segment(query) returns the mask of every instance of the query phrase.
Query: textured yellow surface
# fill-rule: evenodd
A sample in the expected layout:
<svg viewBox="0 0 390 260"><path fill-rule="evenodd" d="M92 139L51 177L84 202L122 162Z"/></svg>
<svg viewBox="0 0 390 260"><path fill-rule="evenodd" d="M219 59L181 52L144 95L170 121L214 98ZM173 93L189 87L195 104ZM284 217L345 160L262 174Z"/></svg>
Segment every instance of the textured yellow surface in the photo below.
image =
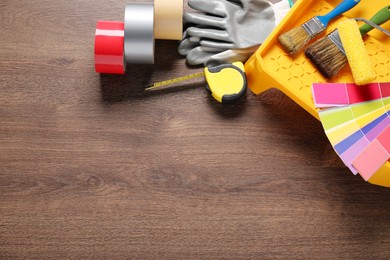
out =
<svg viewBox="0 0 390 260"><path fill-rule="evenodd" d="M338 31L352 72L354 78L357 85L364 85L369 83L375 80L376 74L373 68L362 38L359 29L357 22L353 19L349 19L338 24Z"/></svg>
<svg viewBox="0 0 390 260"><path fill-rule="evenodd" d="M276 88L282 91L307 111L319 120L318 110L314 106L311 89L312 84L316 82L355 82L349 66L342 69L338 75L330 80L325 79L311 63L302 52L294 56L290 56L284 52L277 39L280 34L300 25L314 16L325 14L338 5L341 1L333 0L322 0L316 1L298 0L286 17L250 59L246 62L245 67L249 87L253 93L258 94L270 88ZM372 30L364 39L366 49L375 72L377 76L375 81L382 82L390 82L390 38L377 30ZM326 31L313 40L314 41L336 29L340 22L349 18L354 18L358 17L367 18L371 17L387 3L380 1L362 1L358 5L338 18L332 21ZM382 168L369 182L384 186L390 186L390 163L388 162ZM390 23L386 23L382 25L385 29L390 30Z"/></svg>

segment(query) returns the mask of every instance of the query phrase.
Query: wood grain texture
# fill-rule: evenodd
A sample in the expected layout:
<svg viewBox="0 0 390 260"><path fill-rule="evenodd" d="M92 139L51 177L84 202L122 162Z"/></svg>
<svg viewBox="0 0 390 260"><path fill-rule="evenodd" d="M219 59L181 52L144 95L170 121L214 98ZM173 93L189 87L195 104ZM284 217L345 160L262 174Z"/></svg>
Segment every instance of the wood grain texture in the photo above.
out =
<svg viewBox="0 0 390 260"><path fill-rule="evenodd" d="M100 76L94 72L93 63L94 28L98 19L122 20L126 0L73 1L45 0L1 0L0 8L0 259L197 259L201 258L248 259L390 259L390 190L365 183L362 178L353 175L342 164L330 145L319 122L277 90L271 90L259 96L249 93L245 99L233 105L222 105L214 101L204 89L202 79L172 89L143 93L143 87L153 82L196 72L201 69L187 67L183 58L176 53L177 42L157 41L156 65L152 66L130 66L126 76Z"/></svg>

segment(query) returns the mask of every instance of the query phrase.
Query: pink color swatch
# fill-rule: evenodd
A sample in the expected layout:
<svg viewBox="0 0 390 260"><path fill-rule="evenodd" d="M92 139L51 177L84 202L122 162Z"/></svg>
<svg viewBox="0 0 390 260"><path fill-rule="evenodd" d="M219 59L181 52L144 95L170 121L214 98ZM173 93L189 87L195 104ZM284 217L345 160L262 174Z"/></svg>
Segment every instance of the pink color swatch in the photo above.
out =
<svg viewBox="0 0 390 260"><path fill-rule="evenodd" d="M321 108L347 105L374 100L387 97L390 97L390 83L371 83L364 86L358 86L353 83L314 83L312 88L313 94L314 102L317 108Z"/></svg>
<svg viewBox="0 0 390 260"><path fill-rule="evenodd" d="M357 156L352 165L360 174L367 182L375 173L377 171L390 159L390 126L388 126L374 141L369 144L359 156Z"/></svg>

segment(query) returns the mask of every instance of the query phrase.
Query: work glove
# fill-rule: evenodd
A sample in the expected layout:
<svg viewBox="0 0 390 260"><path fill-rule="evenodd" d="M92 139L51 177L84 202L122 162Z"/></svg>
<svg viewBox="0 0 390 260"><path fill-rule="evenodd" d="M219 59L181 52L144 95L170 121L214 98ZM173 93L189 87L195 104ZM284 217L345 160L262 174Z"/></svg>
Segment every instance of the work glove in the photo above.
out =
<svg viewBox="0 0 390 260"><path fill-rule="evenodd" d="M192 24L184 33L183 38L179 46L178 50L180 54L186 56L188 65L196 65L203 64L207 66L238 61L244 62L256 51L259 46L269 35L290 9L290 5L288 0L283 0L276 4L273 4L265 0L188 0L189 7L204 13L184 13L184 22Z"/></svg>

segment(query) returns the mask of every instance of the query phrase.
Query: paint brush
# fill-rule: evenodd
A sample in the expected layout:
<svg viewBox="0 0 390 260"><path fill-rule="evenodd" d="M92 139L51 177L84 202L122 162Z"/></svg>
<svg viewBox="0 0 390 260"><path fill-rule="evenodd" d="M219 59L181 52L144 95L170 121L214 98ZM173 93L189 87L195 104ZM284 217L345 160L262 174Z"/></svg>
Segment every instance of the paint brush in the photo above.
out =
<svg viewBox="0 0 390 260"><path fill-rule="evenodd" d="M340 37L338 30L336 30L324 37L308 46L305 50L305 54L311 61L314 65L321 73L326 78L330 79L336 75L348 62ZM369 20L375 24L380 25L384 23L390 19L390 5L383 7ZM362 37L374 28L371 25L365 24L359 28L360 33Z"/></svg>
<svg viewBox="0 0 390 260"><path fill-rule="evenodd" d="M295 54L301 50L309 41L319 34L325 30L329 23L332 19L349 10L358 4L362 0L345 0L341 3L329 13L323 16L316 16L311 19L300 26L292 29L280 35L278 39L284 50L291 55Z"/></svg>

